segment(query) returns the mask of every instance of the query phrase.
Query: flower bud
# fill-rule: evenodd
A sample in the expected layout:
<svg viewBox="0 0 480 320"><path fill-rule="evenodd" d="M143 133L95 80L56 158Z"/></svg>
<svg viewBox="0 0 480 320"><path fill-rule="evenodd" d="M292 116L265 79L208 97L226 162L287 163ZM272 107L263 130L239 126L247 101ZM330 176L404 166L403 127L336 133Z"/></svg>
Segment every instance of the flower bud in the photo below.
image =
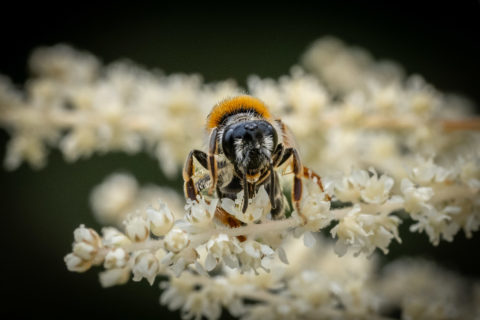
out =
<svg viewBox="0 0 480 320"><path fill-rule="evenodd" d="M148 251L137 251L132 257L130 261L131 266L133 275L133 281L140 281L142 278L146 278L148 282L152 285L159 270L159 264L154 254Z"/></svg>
<svg viewBox="0 0 480 320"><path fill-rule="evenodd" d="M106 227L102 229L103 239L104 245L108 247L123 247L127 246L131 244L131 240L121 232L115 228L111 227Z"/></svg>
<svg viewBox="0 0 480 320"><path fill-rule="evenodd" d="M120 248L116 248L112 250L111 250L106 254L104 263L104 267L107 269L121 268L125 266L127 262L127 254L124 249Z"/></svg>
<svg viewBox="0 0 480 320"><path fill-rule="evenodd" d="M85 242L78 242L73 245L73 254L84 260L92 260L95 258L97 251L98 253L97 248Z"/></svg>
<svg viewBox="0 0 480 320"><path fill-rule="evenodd" d="M361 191L361 197L365 202L375 204L381 204L388 200L389 195L395 181L389 176L383 175L379 178L374 170L373 175L365 184L364 188Z"/></svg>
<svg viewBox="0 0 480 320"><path fill-rule="evenodd" d="M160 208L161 209L157 210L153 208L148 208L146 211L148 220L150 223L150 228L152 233L157 236L163 236L169 232L173 225L174 219L173 215L168 207L164 202L160 202Z"/></svg>
<svg viewBox="0 0 480 320"><path fill-rule="evenodd" d="M97 248L101 246L101 240L99 236L96 231L92 230L94 229L86 228L82 223L74 232L74 238L75 242L84 242L91 245L96 248Z"/></svg>
<svg viewBox="0 0 480 320"><path fill-rule="evenodd" d="M129 238L133 241L137 242L141 242L147 239L150 231L148 222L142 217L138 216L134 216L125 222L126 228L126 233Z"/></svg>
<svg viewBox="0 0 480 320"><path fill-rule="evenodd" d="M119 268L117 269L112 269L99 273L99 280L102 287L105 288L112 287L112 286L125 284L129 279L130 273L130 269L128 268Z"/></svg>
<svg viewBox="0 0 480 320"><path fill-rule="evenodd" d="M215 214L216 207L219 199L213 199L208 205L202 197L199 202L195 201L187 200L186 211L187 209L186 219L192 224L198 227L207 227L212 221Z"/></svg>
<svg viewBox="0 0 480 320"><path fill-rule="evenodd" d="M68 270L74 272L84 272L88 270L91 266L92 262L88 260L84 260L73 253L70 253L64 257L64 260L66 264Z"/></svg>
<svg viewBox="0 0 480 320"><path fill-rule="evenodd" d="M164 240L165 246L166 249L173 252L178 252L185 248L187 246L188 242L188 237L186 233L182 230L177 228L174 228L166 235Z"/></svg>

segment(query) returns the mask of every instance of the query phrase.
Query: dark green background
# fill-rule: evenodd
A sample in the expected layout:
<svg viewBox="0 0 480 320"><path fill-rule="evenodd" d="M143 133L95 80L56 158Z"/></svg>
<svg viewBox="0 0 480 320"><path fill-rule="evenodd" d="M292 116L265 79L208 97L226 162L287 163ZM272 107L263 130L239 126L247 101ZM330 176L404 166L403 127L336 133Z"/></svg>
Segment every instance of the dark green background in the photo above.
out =
<svg viewBox="0 0 480 320"><path fill-rule="evenodd" d="M159 68L168 72L201 73L207 81L235 78L242 85L249 74L274 78L286 74L311 42L324 35L334 35L349 43L367 48L376 57L397 60L409 73L419 73L442 91L464 94L479 105L479 38L480 14L478 1L466 1L452 5L408 3L386 5L374 2L335 3L331 1L315 5L279 5L261 6L244 2L224 3L219 6L155 4L129 6L113 3L109 5L65 4L61 6L48 4L34 5L23 3L2 10L0 25L0 74L6 75L21 87L28 75L26 64L28 56L35 47L63 42L93 53L106 63L123 58L128 58L149 68ZM97 281L97 269L81 275L67 272L62 257L71 250L72 232L81 222L97 229L101 227L93 220L88 204L88 197L92 187L113 171L122 170L133 172L142 183L170 184L181 191L181 180L169 181L162 176L155 159L146 155L130 156L118 154L99 156L72 164L65 163L59 153L54 151L49 158L48 166L39 172L24 166L13 172L0 171L1 217L0 232L2 277L0 314L16 315L16 319L47 315L56 318L82 318L94 315L123 318L156 319L163 317L178 317L178 313L170 313L158 304L159 290L156 282L151 288L145 281L103 290ZM385 260L405 255L430 257L448 268L470 277L480 277L480 263L478 258L479 234L469 241L460 233L453 243L442 242L438 247L431 246L425 235L410 235L405 223L402 229L403 245L391 244L391 253ZM0 158L4 158L7 133L0 130Z"/></svg>

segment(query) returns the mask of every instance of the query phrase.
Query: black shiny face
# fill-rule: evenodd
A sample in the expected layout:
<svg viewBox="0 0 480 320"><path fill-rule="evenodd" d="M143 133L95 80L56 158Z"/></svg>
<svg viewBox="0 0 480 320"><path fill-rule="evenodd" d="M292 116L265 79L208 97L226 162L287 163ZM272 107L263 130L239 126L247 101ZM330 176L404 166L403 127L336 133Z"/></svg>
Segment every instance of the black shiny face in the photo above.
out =
<svg viewBox="0 0 480 320"><path fill-rule="evenodd" d="M250 174L254 174L258 172L268 165L272 154L277 144L278 140L277 133L271 124L263 120L252 120L230 125L226 127L223 134L222 145L223 151L227 158L239 168Z"/></svg>

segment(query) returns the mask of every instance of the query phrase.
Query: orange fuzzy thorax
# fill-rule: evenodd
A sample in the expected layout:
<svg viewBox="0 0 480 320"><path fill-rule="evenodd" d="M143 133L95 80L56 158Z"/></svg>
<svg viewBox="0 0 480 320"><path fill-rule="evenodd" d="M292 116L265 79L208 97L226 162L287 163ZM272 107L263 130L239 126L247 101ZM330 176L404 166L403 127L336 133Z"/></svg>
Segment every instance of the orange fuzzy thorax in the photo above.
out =
<svg viewBox="0 0 480 320"><path fill-rule="evenodd" d="M207 128L210 129L217 127L226 115L234 114L240 112L244 112L253 111L257 113L266 119L271 118L271 115L266 106L262 101L256 98L247 95L244 95L224 100L213 107L213 108L207 119Z"/></svg>

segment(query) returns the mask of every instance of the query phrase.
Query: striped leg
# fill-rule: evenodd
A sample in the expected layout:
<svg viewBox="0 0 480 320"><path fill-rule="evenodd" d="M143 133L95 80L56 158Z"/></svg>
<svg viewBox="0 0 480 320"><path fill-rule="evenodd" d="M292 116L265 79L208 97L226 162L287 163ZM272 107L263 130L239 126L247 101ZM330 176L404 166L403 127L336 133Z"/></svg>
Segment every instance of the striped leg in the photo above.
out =
<svg viewBox="0 0 480 320"><path fill-rule="evenodd" d="M292 155L294 179L293 183L292 192L292 201L297 212L302 219L305 224L307 219L302 215L300 208L300 201L302 197L303 186L301 178L303 177L303 169L297 150L292 148Z"/></svg>
<svg viewBox="0 0 480 320"><path fill-rule="evenodd" d="M324 189L320 176L312 170L304 166L303 169L303 176L316 182L322 192L325 192ZM331 201L331 197L327 194L325 194L325 200L330 201Z"/></svg>
<svg viewBox="0 0 480 320"><path fill-rule="evenodd" d="M214 128L211 133L210 138L208 154L208 166L207 166L210 173L211 179L211 184L209 192L210 195L212 195L216 188L217 181L218 177L218 173L217 162L215 158L215 153L216 155L218 151L217 138L217 130L218 129Z"/></svg>
<svg viewBox="0 0 480 320"><path fill-rule="evenodd" d="M298 153L295 148L286 148L282 158L278 163L277 166L279 166L291 159L292 163L294 178L292 190L292 201L296 210L300 216L305 222L305 217L301 214L300 207L300 201L302 197L303 189L302 178L306 178L314 180L317 184L322 192L324 192L324 188L321 181L321 177L312 170L306 167L302 166ZM331 200L330 196L326 194L325 196L325 200L329 201Z"/></svg>
<svg viewBox="0 0 480 320"><path fill-rule="evenodd" d="M192 150L187 157L186 162L183 169L184 189L185 196L193 201L197 200L198 191L193 180L193 176L195 172L195 169L193 159L197 159L202 166L207 167L207 154L201 151L197 150Z"/></svg>

